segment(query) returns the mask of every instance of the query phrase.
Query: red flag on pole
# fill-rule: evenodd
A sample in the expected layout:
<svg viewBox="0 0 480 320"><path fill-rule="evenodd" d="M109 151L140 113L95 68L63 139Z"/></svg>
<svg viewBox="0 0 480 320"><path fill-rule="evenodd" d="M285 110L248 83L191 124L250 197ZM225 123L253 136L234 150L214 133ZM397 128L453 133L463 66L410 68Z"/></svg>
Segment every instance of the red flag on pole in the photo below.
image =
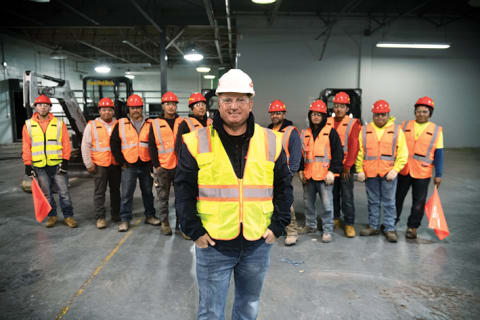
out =
<svg viewBox="0 0 480 320"><path fill-rule="evenodd" d="M434 192L428 201L425 206L425 213L429 221L428 227L434 230L438 238L442 240L449 235L449 230L447 224L442 207L440 199L436 185L434 188Z"/></svg>
<svg viewBox="0 0 480 320"><path fill-rule="evenodd" d="M47 199L43 193L36 179L34 177L32 180L32 194L34 205L35 215L36 219L38 222L42 222L48 215L48 214L51 210L52 209Z"/></svg>

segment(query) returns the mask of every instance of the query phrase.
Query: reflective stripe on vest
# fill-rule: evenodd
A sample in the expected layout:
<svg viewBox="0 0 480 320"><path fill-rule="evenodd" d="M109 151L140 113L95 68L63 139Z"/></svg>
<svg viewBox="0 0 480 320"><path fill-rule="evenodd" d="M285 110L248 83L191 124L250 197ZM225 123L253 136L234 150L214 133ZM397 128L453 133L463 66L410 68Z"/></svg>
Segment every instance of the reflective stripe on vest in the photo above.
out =
<svg viewBox="0 0 480 320"><path fill-rule="evenodd" d="M290 160L289 143L290 136L292 132L295 128L294 126L288 126L283 129L282 146L286 154L287 158L287 162L288 166L290 164Z"/></svg>
<svg viewBox="0 0 480 320"><path fill-rule="evenodd" d="M200 127L204 127L200 121L193 117L186 117L188 118L184 118L184 119L188 126L190 131L194 131L196 129ZM208 118L206 122L207 126L212 124L212 119Z"/></svg>
<svg viewBox="0 0 480 320"><path fill-rule="evenodd" d="M174 151L174 148L171 148L165 149L164 142L163 143L164 138L162 138L161 133L159 122L154 120L154 123L153 121L156 130L159 134L158 144L159 148L157 148L159 156L161 154L166 154L170 153Z"/></svg>
<svg viewBox="0 0 480 320"><path fill-rule="evenodd" d="M32 119L28 119L26 122L27 131L31 139L31 147L32 165L37 167L54 166L59 164L62 160L63 153L62 152L63 147L62 142L62 132L63 122L54 117L49 122L46 130L44 133L39 123Z"/></svg>
<svg viewBox="0 0 480 320"><path fill-rule="evenodd" d="M197 210L204 227L213 239L227 240L236 238L241 229L246 240L259 240L271 222L271 216L273 212L273 171L276 161L282 150L280 133L275 133L268 129L255 125L254 135L250 138L243 178L239 179L236 175L228 156L217 132L212 126L200 128L195 131L183 135L183 139L188 149L196 161L199 168L198 175L198 187Z"/></svg>
<svg viewBox="0 0 480 320"><path fill-rule="evenodd" d="M104 128L103 124L97 121L98 120L93 120L92 126L93 130L93 133L95 141L95 147L92 146L92 147L91 151L102 152L104 152L111 151L111 150L110 146L106 147L98 147L101 145L100 143L98 131L98 126L100 126L100 128ZM116 123L112 124L115 125L115 124Z"/></svg>

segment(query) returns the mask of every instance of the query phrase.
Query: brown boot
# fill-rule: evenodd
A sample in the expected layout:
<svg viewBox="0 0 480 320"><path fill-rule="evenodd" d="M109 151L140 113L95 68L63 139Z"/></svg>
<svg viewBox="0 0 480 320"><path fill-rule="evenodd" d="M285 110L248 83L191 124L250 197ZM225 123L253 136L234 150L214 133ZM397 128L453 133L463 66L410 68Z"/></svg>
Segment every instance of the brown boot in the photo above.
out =
<svg viewBox="0 0 480 320"><path fill-rule="evenodd" d="M145 224L148 224L156 226L160 225L160 219L159 219L154 216L150 216L145 219Z"/></svg>
<svg viewBox="0 0 480 320"><path fill-rule="evenodd" d="M321 239L322 242L324 243L328 243L332 241L332 234L328 232L323 232Z"/></svg>
<svg viewBox="0 0 480 320"><path fill-rule="evenodd" d="M380 230L371 228L372 227L368 226L360 231L360 236L367 236L378 235L380 232Z"/></svg>
<svg viewBox="0 0 480 320"><path fill-rule="evenodd" d="M161 233L164 235L172 235L172 230L170 226L168 221L162 221L161 224Z"/></svg>
<svg viewBox="0 0 480 320"><path fill-rule="evenodd" d="M291 246L296 244L297 239L297 235L295 235L289 234L291 235L287 235L284 242L285 244L285 246Z"/></svg>
<svg viewBox="0 0 480 320"><path fill-rule="evenodd" d="M54 227L57 221L57 217L55 216L50 216L50 218L49 216L45 225L48 228Z"/></svg>
<svg viewBox="0 0 480 320"><path fill-rule="evenodd" d="M302 234L315 233L318 231L317 228L314 228L309 226L306 226L302 227L298 229L298 233Z"/></svg>
<svg viewBox="0 0 480 320"><path fill-rule="evenodd" d="M107 222L105 218L100 218L98 219L97 219L96 223L96 227L99 229L103 229L107 227Z"/></svg>
<svg viewBox="0 0 480 320"><path fill-rule="evenodd" d="M119 233L120 232L124 232L128 231L129 227L129 223L128 221L125 221L121 222L118 228Z"/></svg>
<svg viewBox="0 0 480 320"><path fill-rule="evenodd" d="M73 217L66 217L68 218L64 218L64 222L68 227L73 228L77 228L78 226L77 222L75 221Z"/></svg>
<svg viewBox="0 0 480 320"><path fill-rule="evenodd" d="M334 218L333 223L333 228L335 229L340 228L341 224L341 222L340 218Z"/></svg>
<svg viewBox="0 0 480 320"><path fill-rule="evenodd" d="M357 235L356 234L354 227L351 225L345 225L345 236L349 238L353 238Z"/></svg>
<svg viewBox="0 0 480 320"><path fill-rule="evenodd" d="M407 228L406 234L406 238L411 239L416 239L417 237L417 233L416 228Z"/></svg>
<svg viewBox="0 0 480 320"><path fill-rule="evenodd" d="M386 231L385 234L386 237L389 242L396 243L397 241L397 236L396 231Z"/></svg>

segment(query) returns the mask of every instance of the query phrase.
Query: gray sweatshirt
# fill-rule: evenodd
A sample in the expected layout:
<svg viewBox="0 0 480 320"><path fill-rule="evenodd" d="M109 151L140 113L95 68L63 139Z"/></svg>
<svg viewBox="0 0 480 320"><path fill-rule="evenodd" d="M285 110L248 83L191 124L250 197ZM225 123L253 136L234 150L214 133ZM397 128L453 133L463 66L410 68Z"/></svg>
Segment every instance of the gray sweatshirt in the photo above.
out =
<svg viewBox="0 0 480 320"><path fill-rule="evenodd" d="M91 122L89 122L85 128L83 135L81 146L81 149L83 161L86 168L90 168L94 166L94 165L91 158L92 138L92 133ZM104 124L107 130L109 135L111 135L113 129L113 125L115 122L115 116L110 123L108 123L104 121L99 117L95 119L95 120L99 121Z"/></svg>

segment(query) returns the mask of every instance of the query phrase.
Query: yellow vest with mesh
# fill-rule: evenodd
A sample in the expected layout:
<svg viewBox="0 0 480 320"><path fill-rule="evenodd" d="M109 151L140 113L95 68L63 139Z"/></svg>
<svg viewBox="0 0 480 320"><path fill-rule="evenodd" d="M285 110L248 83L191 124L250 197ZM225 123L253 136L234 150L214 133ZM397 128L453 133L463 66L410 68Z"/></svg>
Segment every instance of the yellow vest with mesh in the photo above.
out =
<svg viewBox="0 0 480 320"><path fill-rule="evenodd" d="M62 130L63 122L54 117L49 122L46 132L44 133L39 123L31 119L27 120L26 123L27 130L31 138L32 165L36 167L54 166L60 164L62 161Z"/></svg>
<svg viewBox="0 0 480 320"><path fill-rule="evenodd" d="M243 236L250 241L260 239L270 224L274 208L272 200L273 196L274 166L282 148L281 139L282 135L255 124L254 134L250 140L244 171L243 179L238 179L223 145L216 130L211 126L201 128L193 132L183 135L183 139L190 152L198 164L198 184L199 194L197 200L197 211L204 227L213 239L228 240L236 238L239 234L243 223Z"/></svg>

